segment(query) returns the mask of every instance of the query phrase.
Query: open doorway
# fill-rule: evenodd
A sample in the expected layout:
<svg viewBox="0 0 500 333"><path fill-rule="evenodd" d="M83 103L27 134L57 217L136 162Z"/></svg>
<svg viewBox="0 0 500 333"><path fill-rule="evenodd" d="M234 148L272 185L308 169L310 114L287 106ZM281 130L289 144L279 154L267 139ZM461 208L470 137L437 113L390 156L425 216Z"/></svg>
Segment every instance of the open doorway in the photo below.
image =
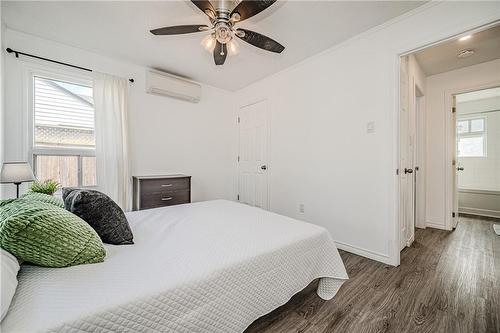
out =
<svg viewBox="0 0 500 333"><path fill-rule="evenodd" d="M399 183L400 250L411 246L416 237L416 230L430 228L453 230L459 222L460 214L472 214L500 219L500 182L500 154L495 153L500 144L500 132L497 137L494 121L500 126L500 103L500 95L496 95L500 90L500 24L496 22L488 26L465 32L443 42L400 56L399 167L397 171Z"/></svg>
<svg viewBox="0 0 500 333"><path fill-rule="evenodd" d="M456 113L455 121L456 135L456 164L457 174L454 192L456 193L455 206L459 214L467 214L477 216L500 218L500 87L492 87L492 88L476 90L455 95Z"/></svg>

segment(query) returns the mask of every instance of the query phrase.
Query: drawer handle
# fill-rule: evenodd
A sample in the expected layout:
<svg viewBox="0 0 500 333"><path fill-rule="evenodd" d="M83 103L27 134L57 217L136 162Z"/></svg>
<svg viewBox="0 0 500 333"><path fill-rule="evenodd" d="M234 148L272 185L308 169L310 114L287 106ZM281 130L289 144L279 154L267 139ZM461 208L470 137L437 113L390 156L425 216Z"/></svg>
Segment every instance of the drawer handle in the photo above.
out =
<svg viewBox="0 0 500 333"><path fill-rule="evenodd" d="M171 197L167 197L165 198L161 198L162 201L168 201L174 199Z"/></svg>
<svg viewBox="0 0 500 333"><path fill-rule="evenodd" d="M173 184L162 184L161 187L169 187L173 186Z"/></svg>

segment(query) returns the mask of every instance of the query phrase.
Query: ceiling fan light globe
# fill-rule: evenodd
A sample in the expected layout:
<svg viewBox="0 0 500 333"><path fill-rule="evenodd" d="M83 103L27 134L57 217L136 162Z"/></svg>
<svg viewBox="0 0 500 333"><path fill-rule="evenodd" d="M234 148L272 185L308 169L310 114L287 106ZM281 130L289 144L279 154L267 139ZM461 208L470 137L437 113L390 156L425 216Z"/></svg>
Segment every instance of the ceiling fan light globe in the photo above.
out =
<svg viewBox="0 0 500 333"><path fill-rule="evenodd" d="M215 47L215 38L212 33L203 39L201 43L204 48L209 52L212 53Z"/></svg>
<svg viewBox="0 0 500 333"><path fill-rule="evenodd" d="M233 56L237 55L239 52L239 44L235 41L237 40L233 39L228 43L228 55Z"/></svg>

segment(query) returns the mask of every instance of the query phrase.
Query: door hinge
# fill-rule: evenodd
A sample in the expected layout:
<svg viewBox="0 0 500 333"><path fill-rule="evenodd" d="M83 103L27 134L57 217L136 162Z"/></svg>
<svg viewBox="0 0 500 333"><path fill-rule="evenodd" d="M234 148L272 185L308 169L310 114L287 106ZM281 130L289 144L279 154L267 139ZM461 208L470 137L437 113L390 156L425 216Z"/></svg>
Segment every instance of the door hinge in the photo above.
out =
<svg viewBox="0 0 500 333"><path fill-rule="evenodd" d="M452 212L452 218L455 218L456 214L455 212Z"/></svg>
<svg viewBox="0 0 500 333"><path fill-rule="evenodd" d="M238 154L237 161L240 162L240 156Z"/></svg>
<svg viewBox="0 0 500 333"><path fill-rule="evenodd" d="M399 169L396 169L396 175L399 175Z"/></svg>
<svg viewBox="0 0 500 333"><path fill-rule="evenodd" d="M237 119L237 123L240 123L240 117L238 115Z"/></svg>
<svg viewBox="0 0 500 333"><path fill-rule="evenodd" d="M456 107L452 107L452 113L456 113Z"/></svg>
<svg viewBox="0 0 500 333"><path fill-rule="evenodd" d="M237 198L238 202L240 199L240 195L238 193Z"/></svg>

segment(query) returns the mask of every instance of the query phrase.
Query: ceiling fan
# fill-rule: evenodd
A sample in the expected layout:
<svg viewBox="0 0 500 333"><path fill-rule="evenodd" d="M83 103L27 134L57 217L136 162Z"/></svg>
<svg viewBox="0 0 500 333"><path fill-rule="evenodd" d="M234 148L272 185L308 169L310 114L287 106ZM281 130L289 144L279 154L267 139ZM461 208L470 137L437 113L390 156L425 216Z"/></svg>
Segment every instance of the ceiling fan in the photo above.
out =
<svg viewBox="0 0 500 333"><path fill-rule="evenodd" d="M270 38L256 32L245 29L235 27L236 24L253 16L261 12L273 4L277 0L243 0L239 2L233 10L229 9L234 6L235 0L219 0L215 8L209 0L191 0L197 7L207 15L210 21L210 26L204 25L185 25L165 27L152 30L150 32L155 35L174 35L198 32L210 32L210 35L203 41L207 49L213 47L213 52L214 60L216 65L223 65L226 59L228 52L228 45L233 42L235 36L252 45L265 50L277 53L281 53L285 48L281 44Z"/></svg>

